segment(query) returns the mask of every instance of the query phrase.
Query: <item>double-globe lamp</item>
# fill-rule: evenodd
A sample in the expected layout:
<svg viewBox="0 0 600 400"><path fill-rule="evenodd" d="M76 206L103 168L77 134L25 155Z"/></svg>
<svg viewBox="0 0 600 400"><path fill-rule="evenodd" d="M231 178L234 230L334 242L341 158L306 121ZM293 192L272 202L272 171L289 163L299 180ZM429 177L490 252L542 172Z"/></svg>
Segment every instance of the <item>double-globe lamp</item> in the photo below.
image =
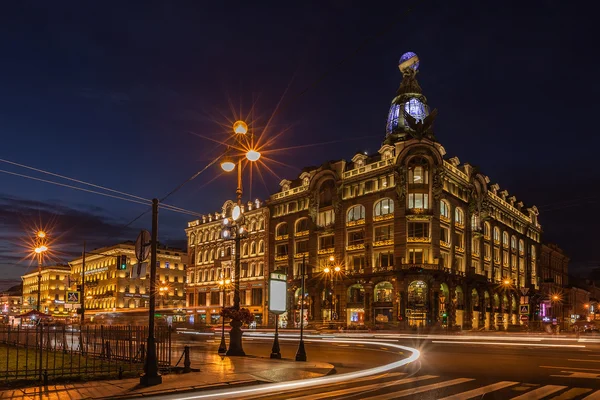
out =
<svg viewBox="0 0 600 400"><path fill-rule="evenodd" d="M233 132L237 135L246 135L248 131L248 126L244 121L238 120L233 125ZM235 163L231 157L225 156L221 163L221 168L226 172L231 172L235 167ZM259 151L252 149L247 150L245 155L246 159L252 162L258 161L261 155Z"/></svg>

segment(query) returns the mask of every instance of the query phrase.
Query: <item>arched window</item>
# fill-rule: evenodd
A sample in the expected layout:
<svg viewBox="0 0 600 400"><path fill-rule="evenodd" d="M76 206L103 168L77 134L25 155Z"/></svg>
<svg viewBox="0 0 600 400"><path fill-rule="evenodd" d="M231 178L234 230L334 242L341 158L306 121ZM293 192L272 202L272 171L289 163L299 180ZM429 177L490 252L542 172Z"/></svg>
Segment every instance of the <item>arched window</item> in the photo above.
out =
<svg viewBox="0 0 600 400"><path fill-rule="evenodd" d="M380 200L375 204L374 208L375 216L381 216L394 213L394 204L392 199L388 198L385 198Z"/></svg>
<svg viewBox="0 0 600 400"><path fill-rule="evenodd" d="M309 219L307 218L301 218L297 220L295 224L295 233L304 232L308 231L309 229Z"/></svg>
<svg viewBox="0 0 600 400"><path fill-rule="evenodd" d="M519 253L522 254L524 253L524 242L521 238L519 241L518 247L519 245L518 250L519 248Z"/></svg>
<svg viewBox="0 0 600 400"><path fill-rule="evenodd" d="M251 242L250 249L250 254L252 255L256 255L256 242L252 241L254 242Z"/></svg>
<svg viewBox="0 0 600 400"><path fill-rule="evenodd" d="M333 180L328 180L322 184L319 194L319 208L331 206L333 204L333 200L334 184Z"/></svg>
<svg viewBox="0 0 600 400"><path fill-rule="evenodd" d="M484 225L484 234L485 238L489 239L491 236L490 237L491 231L490 233L491 227L489 223L490 222L485 222Z"/></svg>
<svg viewBox="0 0 600 400"><path fill-rule="evenodd" d="M265 241L261 240L259 242L258 250L258 254L264 254L265 251L264 246L264 242Z"/></svg>
<svg viewBox="0 0 600 400"><path fill-rule="evenodd" d="M242 247L242 256L248 256L248 244L246 243L244 243Z"/></svg>
<svg viewBox="0 0 600 400"><path fill-rule="evenodd" d="M284 222L277 225L276 230L276 236L283 236L288 234L288 228L287 223Z"/></svg>
<svg viewBox="0 0 600 400"><path fill-rule="evenodd" d="M248 270L248 277L250 277L254 276L255 271L256 267L256 265L257 264L253 263L251 265L250 263L250 268Z"/></svg>
<svg viewBox="0 0 600 400"><path fill-rule="evenodd" d="M374 290L375 298L375 302L392 302L392 295L393 287L390 282L385 281L378 283L375 287L375 292Z"/></svg>
<svg viewBox="0 0 600 400"><path fill-rule="evenodd" d="M214 231L211 231L210 234L209 239L211 242L214 238Z"/></svg>
<svg viewBox="0 0 600 400"><path fill-rule="evenodd" d="M259 230L263 230L264 228L264 220L262 217L259 221Z"/></svg>
<svg viewBox="0 0 600 400"><path fill-rule="evenodd" d="M256 276L263 276L264 267L264 263L263 262L259 262L257 266L256 272Z"/></svg>
<svg viewBox="0 0 600 400"><path fill-rule="evenodd" d="M441 200L440 205L440 217L441 217L447 220L450 220L450 206L445 200Z"/></svg>
<svg viewBox="0 0 600 400"><path fill-rule="evenodd" d="M225 257L230 257L231 255L231 247L229 246L228 245L225 249Z"/></svg>
<svg viewBox="0 0 600 400"><path fill-rule="evenodd" d="M419 157L415 157L410 160L408 171L408 181L409 185L423 185L429 183L428 176L429 163L425 158Z"/></svg>
<svg viewBox="0 0 600 400"><path fill-rule="evenodd" d="M209 262L212 262L214 259L214 250L210 250L209 257Z"/></svg>
<svg viewBox="0 0 600 400"><path fill-rule="evenodd" d="M471 227L473 231L479 231L480 229L480 221L479 214L476 212L472 214L471 219Z"/></svg>
<svg viewBox="0 0 600 400"><path fill-rule="evenodd" d="M504 247L508 247L509 245L509 236L508 232L504 231L503 234L503 245Z"/></svg>
<svg viewBox="0 0 600 400"><path fill-rule="evenodd" d="M192 265L195 265L195 249L192 249L190 253L190 261Z"/></svg>
<svg viewBox="0 0 600 400"><path fill-rule="evenodd" d="M208 252L206 249L203 254L203 260L204 262L208 262Z"/></svg>
<svg viewBox="0 0 600 400"><path fill-rule="evenodd" d="M256 225L255 221L252 221L249 226L249 231L251 232L256 230Z"/></svg>
<svg viewBox="0 0 600 400"><path fill-rule="evenodd" d="M493 236L494 242L499 243L500 243L500 231L498 227L494 227L493 234Z"/></svg>
<svg viewBox="0 0 600 400"><path fill-rule="evenodd" d="M348 210L347 217L347 222L357 221L366 219L365 218L365 210L364 206L360 205L355 205Z"/></svg>
<svg viewBox="0 0 600 400"><path fill-rule="evenodd" d="M203 242L206 242L208 239L208 231L205 230L203 233Z"/></svg>
<svg viewBox="0 0 600 400"><path fill-rule="evenodd" d="M193 234L191 234L189 239L189 243L190 245L194 245L195 244L196 236Z"/></svg>
<svg viewBox="0 0 600 400"><path fill-rule="evenodd" d="M457 224L464 225L464 213L462 209L458 207L456 207L455 212L455 223Z"/></svg>
<svg viewBox="0 0 600 400"><path fill-rule="evenodd" d="M511 236L511 250L514 252L516 252L517 248L517 240L515 236Z"/></svg>

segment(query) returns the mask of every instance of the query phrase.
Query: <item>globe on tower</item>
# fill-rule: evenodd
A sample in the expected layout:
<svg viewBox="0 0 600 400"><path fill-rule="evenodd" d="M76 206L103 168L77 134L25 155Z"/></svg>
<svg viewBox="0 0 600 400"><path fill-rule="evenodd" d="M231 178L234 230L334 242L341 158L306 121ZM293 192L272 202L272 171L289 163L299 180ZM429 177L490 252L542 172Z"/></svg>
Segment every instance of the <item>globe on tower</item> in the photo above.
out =
<svg viewBox="0 0 600 400"><path fill-rule="evenodd" d="M419 59L417 55L413 52L405 52L401 57L399 61L399 65L398 66L401 72L403 72L409 68L413 69L414 71L418 70L419 64Z"/></svg>

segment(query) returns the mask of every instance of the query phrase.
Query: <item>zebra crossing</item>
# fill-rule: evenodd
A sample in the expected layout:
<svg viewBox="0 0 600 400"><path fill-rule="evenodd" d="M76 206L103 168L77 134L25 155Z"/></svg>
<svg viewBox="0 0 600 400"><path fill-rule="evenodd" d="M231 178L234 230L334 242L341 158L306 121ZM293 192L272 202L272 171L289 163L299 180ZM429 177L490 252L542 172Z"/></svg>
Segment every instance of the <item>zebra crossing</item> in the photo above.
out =
<svg viewBox="0 0 600 400"><path fill-rule="evenodd" d="M442 400L494 399L531 400L551 399L558 400L600 400L600 390L588 387L572 387L554 384L536 384L514 381L483 382L477 379L466 377L444 377L436 375L410 375L406 373L394 372L386 374L356 379L351 382L342 382L304 389L292 390L278 393L236 397L237 399L302 400L326 400L330 399L361 400L421 399Z"/></svg>

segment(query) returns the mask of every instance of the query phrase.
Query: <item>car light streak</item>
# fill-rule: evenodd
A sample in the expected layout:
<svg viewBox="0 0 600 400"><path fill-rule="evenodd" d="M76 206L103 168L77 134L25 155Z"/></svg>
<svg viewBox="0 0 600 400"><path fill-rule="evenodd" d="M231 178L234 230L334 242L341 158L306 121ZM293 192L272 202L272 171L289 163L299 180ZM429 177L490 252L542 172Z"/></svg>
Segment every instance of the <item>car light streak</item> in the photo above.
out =
<svg viewBox="0 0 600 400"><path fill-rule="evenodd" d="M505 342L494 342L474 341L470 342L466 341L450 341L432 340L432 343L447 344L457 344L462 345L462 344L485 345L510 346L516 346L539 347L548 347L571 348L585 348L585 345L550 344L532 343L527 343Z"/></svg>
<svg viewBox="0 0 600 400"><path fill-rule="evenodd" d="M207 392L202 394L177 397L167 396L161 397L177 400L194 400L199 399L231 397L253 394L257 394L287 390L301 389L307 387L312 387L353 380L364 377L388 372L392 370L406 365L419 359L421 353L417 349L390 343L386 345L392 348L407 351L411 353L410 357L384 365L364 370L337 375L327 376L296 381L270 384L221 391ZM328 343L353 344L359 343L364 345L379 346L381 342L371 341L361 341L333 340ZM309 339L305 342L322 342L319 340L311 340ZM285 340L293 340L291 339L282 339Z"/></svg>

